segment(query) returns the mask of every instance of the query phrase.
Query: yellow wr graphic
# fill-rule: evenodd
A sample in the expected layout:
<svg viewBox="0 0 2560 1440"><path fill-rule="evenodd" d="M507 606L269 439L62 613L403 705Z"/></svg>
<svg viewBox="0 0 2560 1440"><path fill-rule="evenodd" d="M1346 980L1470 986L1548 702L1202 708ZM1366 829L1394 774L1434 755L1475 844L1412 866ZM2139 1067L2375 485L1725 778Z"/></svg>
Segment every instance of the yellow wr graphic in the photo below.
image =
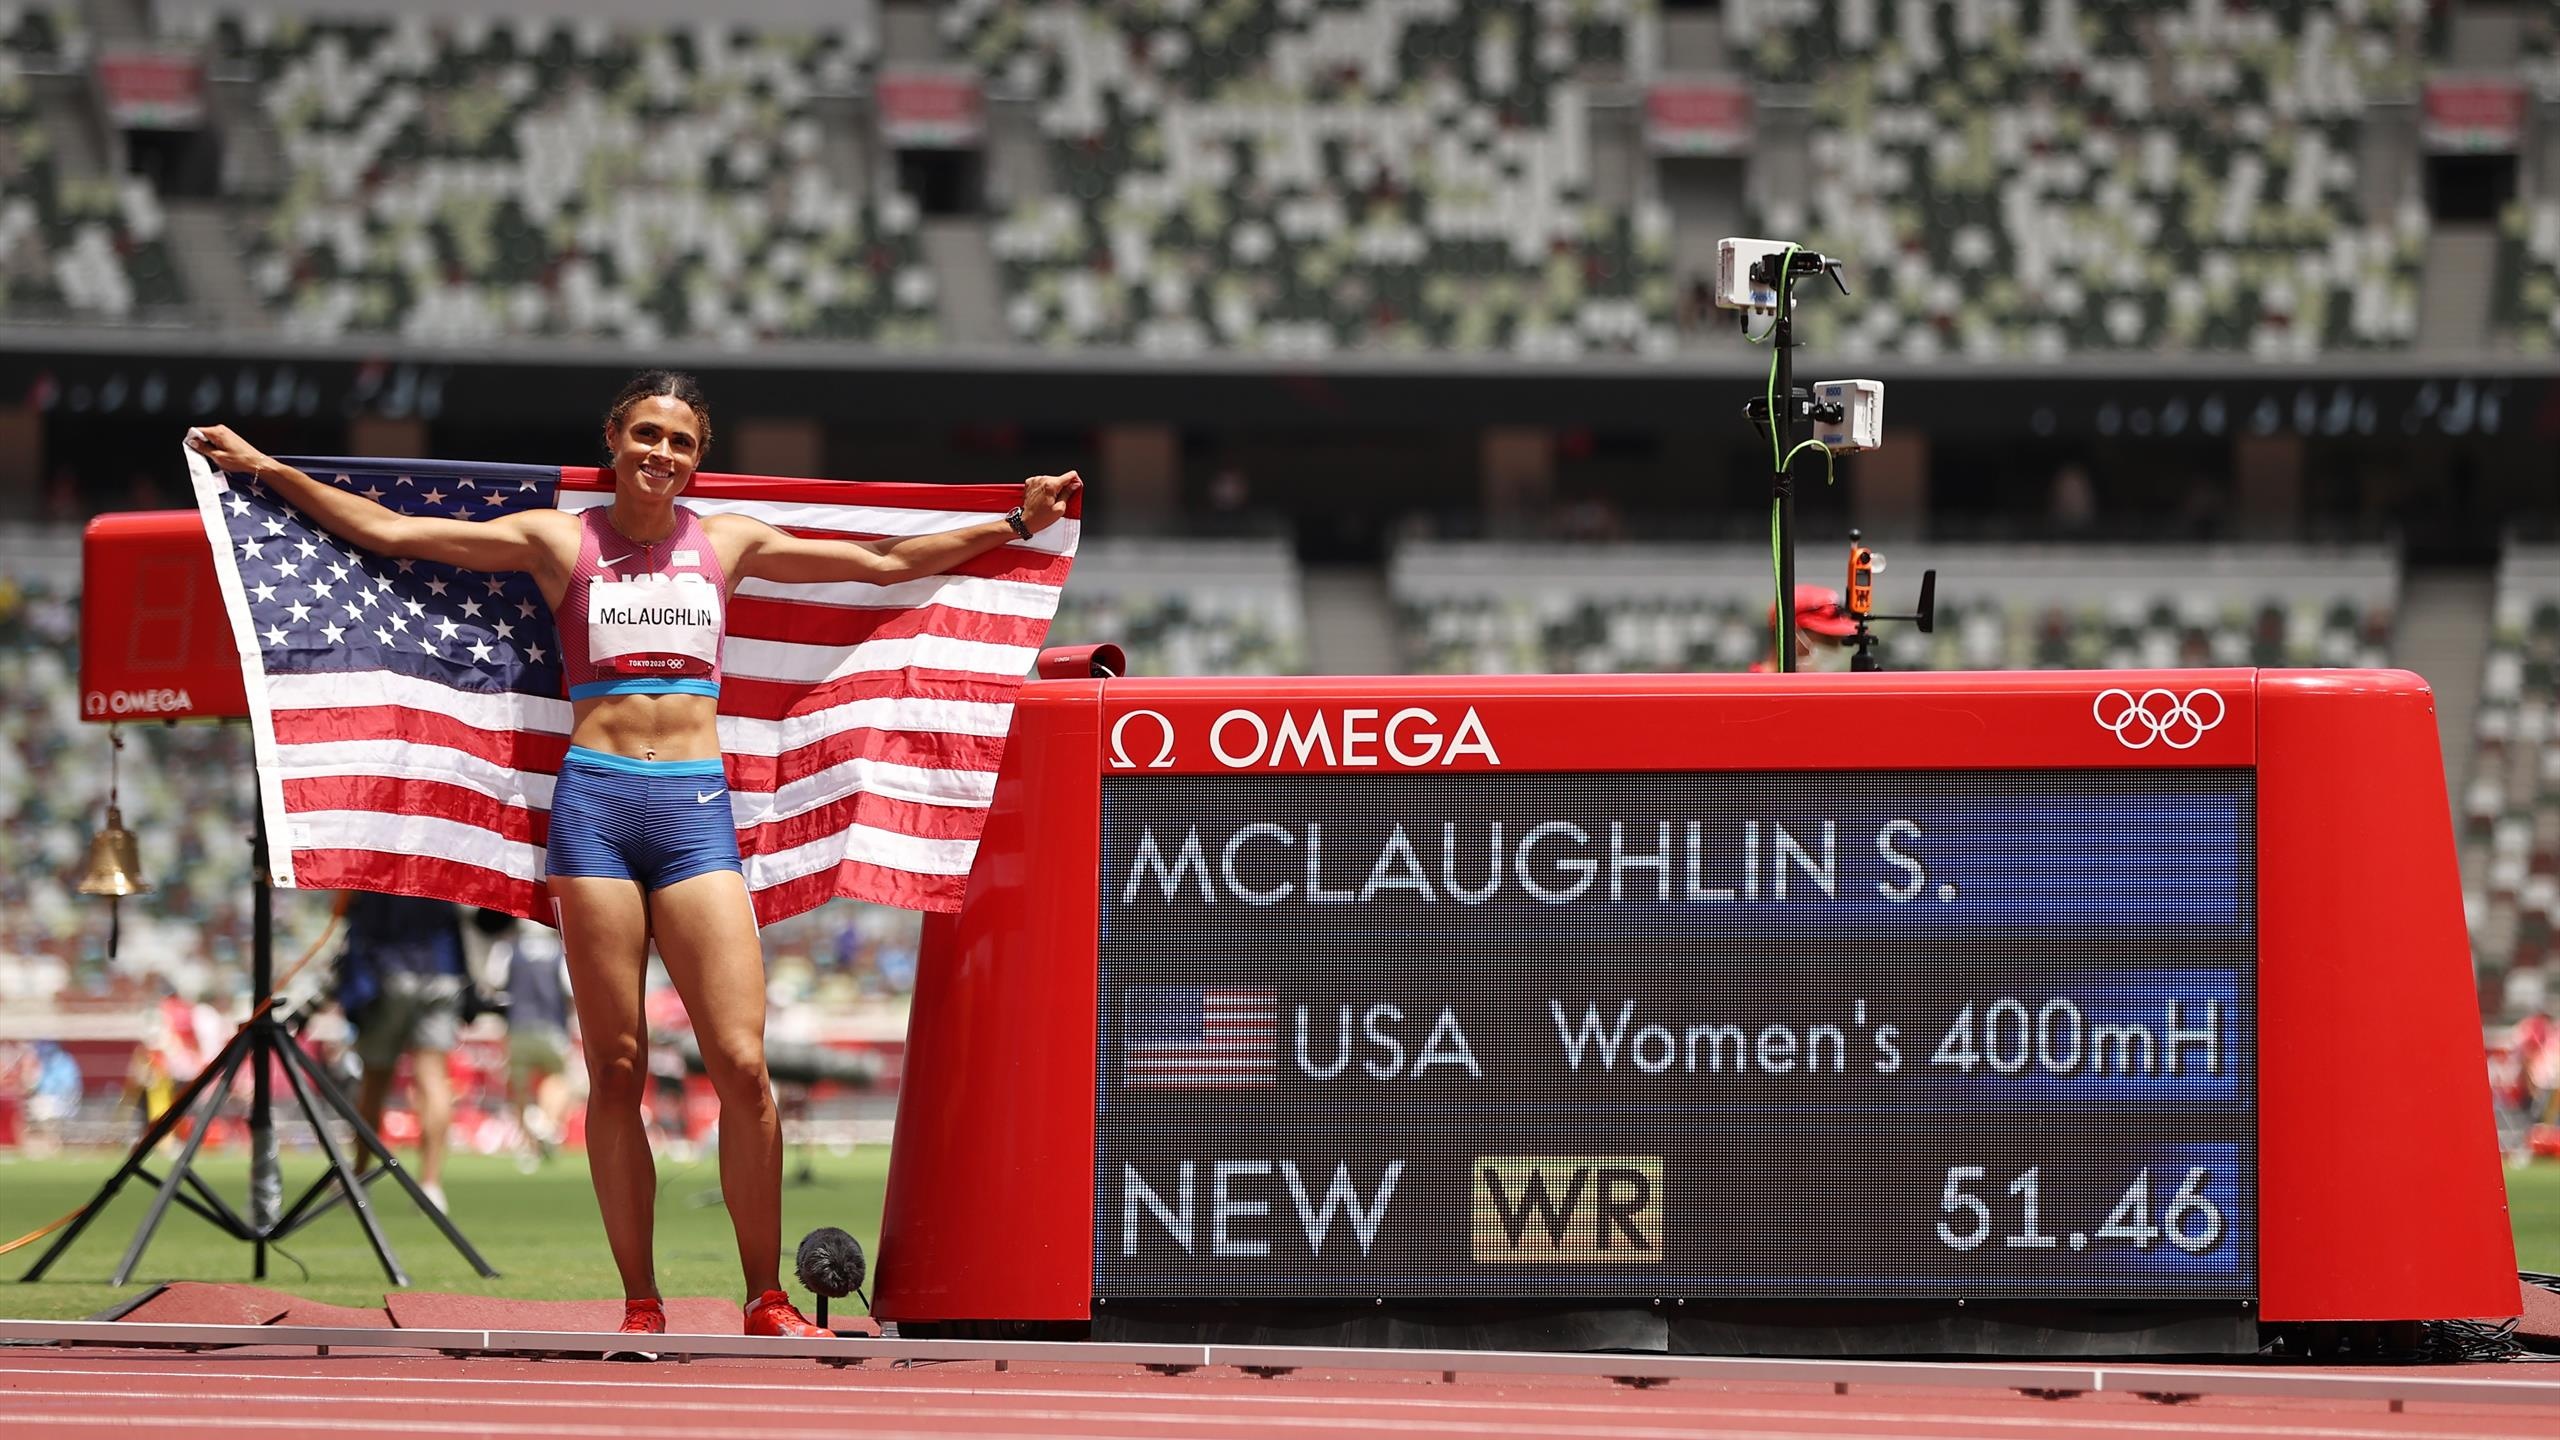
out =
<svg viewBox="0 0 2560 1440"><path fill-rule="evenodd" d="M1477 1157L1472 1164L1472 1256L1478 1263L1658 1263L1663 1259L1663 1164L1660 1156L1523 1157Z"/></svg>

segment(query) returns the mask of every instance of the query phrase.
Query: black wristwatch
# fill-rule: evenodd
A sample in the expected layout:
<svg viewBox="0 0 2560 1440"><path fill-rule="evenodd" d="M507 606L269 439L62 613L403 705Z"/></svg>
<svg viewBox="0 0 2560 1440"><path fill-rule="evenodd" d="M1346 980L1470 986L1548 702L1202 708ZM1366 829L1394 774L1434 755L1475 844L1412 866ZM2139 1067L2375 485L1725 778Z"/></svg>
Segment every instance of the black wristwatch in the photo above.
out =
<svg viewBox="0 0 2560 1440"><path fill-rule="evenodd" d="M1032 532L1026 522L1023 508L1019 504L1004 516L1005 521L1019 538L1026 540L1032 537Z"/></svg>

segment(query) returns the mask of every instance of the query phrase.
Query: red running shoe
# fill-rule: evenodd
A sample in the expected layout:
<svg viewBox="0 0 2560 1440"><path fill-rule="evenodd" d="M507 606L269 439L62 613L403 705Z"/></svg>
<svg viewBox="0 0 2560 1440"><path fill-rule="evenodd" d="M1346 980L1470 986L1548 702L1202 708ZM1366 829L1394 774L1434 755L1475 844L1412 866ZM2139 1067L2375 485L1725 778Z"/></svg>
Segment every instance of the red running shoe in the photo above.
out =
<svg viewBox="0 0 2560 1440"><path fill-rule="evenodd" d="M627 1299L625 1316L618 1333L626 1335L657 1335L665 1333L666 1325L662 1301L654 1299ZM603 1358L610 1360L635 1361L653 1361L659 1357L656 1351L635 1348L606 1351Z"/></svg>
<svg viewBox="0 0 2560 1440"><path fill-rule="evenodd" d="M811 1322L797 1310L784 1291L768 1289L746 1307L744 1319L744 1333L749 1336L796 1338L835 1338L834 1332Z"/></svg>

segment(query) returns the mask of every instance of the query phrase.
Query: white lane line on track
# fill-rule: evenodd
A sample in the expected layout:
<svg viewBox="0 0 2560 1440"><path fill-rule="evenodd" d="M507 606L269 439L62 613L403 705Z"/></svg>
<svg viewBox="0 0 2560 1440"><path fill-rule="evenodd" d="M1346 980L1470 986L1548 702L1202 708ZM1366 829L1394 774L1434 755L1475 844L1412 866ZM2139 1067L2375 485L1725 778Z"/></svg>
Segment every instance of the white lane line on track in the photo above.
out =
<svg viewBox="0 0 2560 1440"><path fill-rule="evenodd" d="M459 1426L442 1422L381 1422L368 1422L368 1433L406 1433L500 1437L591 1437L595 1440L629 1440L635 1432L626 1427L532 1426L503 1426L474 1422ZM189 1416L187 1427L202 1430L249 1430L272 1435L284 1427L276 1421L234 1416ZM31 1427L122 1428L132 1423L125 1416L46 1416L25 1422ZM867 1426L862 1429L863 1440L963 1440L970 1433L945 1429L883 1430ZM722 1440L810 1440L811 1430L763 1430L723 1427ZM344 1435L344 1428L315 1421L301 1429L333 1435ZM1111 1437L1095 1433L1077 1440L1154 1440L1139 1436Z"/></svg>
<svg viewBox="0 0 2560 1440"><path fill-rule="evenodd" d="M2165 1434L2179 1431L2263 1437L2319 1437L2323 1440L2512 1440L2513 1429L2477 1431L2254 1423L2209 1412L2135 1420L2076 1415L2059 1410L2044 1415L2007 1417L1864 1409L1796 1410L1755 1407L1700 1407L1699 1418L1739 1421L1963 1426ZM1073 1421L1154 1426L1185 1424L1231 1428L1241 1425L1279 1429L1336 1428L1345 1417L1332 1415L1212 1414L1224 1396L1197 1396L1201 1411L1098 1411L947 1404L933 1392L863 1388L853 1393L926 1402L863 1412L900 1420ZM254 1407L385 1405L404 1407L471 1404L485 1408L595 1410L597 1401L542 1399L281 1395L261 1390L216 1394L201 1390L175 1391L40 1389L0 1388L0 1419L11 1415L6 1401L22 1399L153 1401L189 1404L224 1402ZM1358 1422L1369 1430L1415 1433L1529 1433L1558 1436L1670 1440L1699 1433L1693 1428L1659 1428L1629 1424L1631 1420L1660 1418L1621 1410L1603 1412L1613 1419L1597 1425L1559 1426L1549 1417L1527 1429L1454 1414L1418 1419L1370 1415ZM737 1414L735 1403L650 1400L649 1412ZM846 1418L847 1405L760 1405L758 1414ZM1236 1397L1238 1401L1327 1405L1355 1409L1383 1408L1349 1397ZM1500 1421L1519 1415L1521 1404L1453 1400L1441 1403L1451 1410L1496 1410ZM1558 1407L1538 1405L1539 1416L1552 1417ZM29 1410L21 1419L54 1418ZM1402 1407L1433 1402L1389 1401ZM1072 1392L1055 1398L1092 1399ZM1161 1406L1163 1395L1142 1397Z"/></svg>
<svg viewBox="0 0 2560 1440"><path fill-rule="evenodd" d="M1349 1417L1222 1413L1206 1403L1197 1410L1143 1411L924 1405L895 1407L885 1413L903 1423L947 1422L999 1427L1006 1433L1044 1435L1074 1433L1078 1424L1134 1428L1141 1433L1156 1434L1171 1426L1203 1431L1340 1431ZM1585 1440L1686 1440L1700 1434L1700 1425L1723 1417L1700 1416L1676 1427L1593 1424L1561 1426L1539 1416L1523 1424L1504 1425L1479 1418L1422 1419L1364 1416L1351 1424L1368 1433L1465 1436L1533 1435ZM758 1407L761 1419L790 1415L843 1423L873 1412L848 1407ZM595 1404L566 1401L525 1402L491 1401L469 1422L472 1429L485 1425L487 1412L508 1407L596 1411ZM700 1410L733 1417L737 1406L650 1404L650 1414ZM197 1399L123 1392L111 1398L121 1406L136 1400ZM60 1391L47 1397L93 1406L101 1397ZM25 1420L52 1419L52 1412L29 1410L22 1415ZM231 1403L272 1407L267 1401L238 1397ZM1801 1430L1734 1432L1802 1436ZM3 1404L0 1418L21 1418ZM1846 1418L1874 1423L1874 1417L1855 1416ZM151 1418L128 1413L128 1422ZM346 1402L331 1402L342 1411Z"/></svg>
<svg viewBox="0 0 2560 1440"><path fill-rule="evenodd" d="M884 1372L845 1370L845 1379L832 1383L775 1382L742 1368L698 1367L681 1379L538 1378L527 1376L411 1375L391 1373L331 1374L219 1371L190 1374L164 1367L119 1369L0 1365L0 1377L15 1375L215 1384L230 1381L257 1388L248 1392L249 1399L273 1398L272 1385L359 1387L375 1391L389 1386L444 1387L479 1390L473 1401L488 1400L487 1391L503 1387L669 1392L697 1396L712 1390L753 1390L758 1396L872 1394L894 1396L928 1393L942 1398L1041 1399L1159 1403L1166 1397L1165 1387L1102 1389L1049 1384L934 1384L939 1367L923 1366L901 1373L915 1378L900 1383L866 1378ZM1647 1406L1637 1395L1699 1397L1697 1382L1679 1391L1627 1391L1619 1404L1572 1401L1526 1389L1504 1376L1485 1376L1477 1385L1509 1387L1505 1396L1430 1395L1426 1396L1292 1395L1275 1388L1259 1393L1239 1389L1198 1392L1227 1404L1450 1411L1460 1407L1489 1408L1506 1415L1519 1409L1528 1394L1541 1413L1578 1413L1619 1418ZM2259 1409L2273 1403L2378 1406L2389 1396L2238 1396L2213 1396L2219 1402ZM2024 1398L2008 1386L1940 1387L1916 1387L1929 1397L1974 1404L2016 1405ZM668 1370L669 1366L633 1367L598 1361L551 1361L545 1365L590 1366L597 1371ZM1295 1383L1334 1384L1379 1384L1369 1374L1332 1374ZM2046 1420L1984 1417L1981 1423L2025 1427L2044 1425ZM243 1364L314 1363L308 1356L242 1360ZM1851 1399L1893 1387L1887 1382L1861 1382ZM1941 1412L1866 1410L1866 1414L1924 1416ZM207 1356L172 1357L169 1366L202 1362ZM1770 1416L1839 1413L1769 1410ZM2178 1428L2173 1425L2145 1424L2128 1427L2140 1430ZM1905 1388L1896 1398L1908 1404L1917 1399ZM2363 1434L2396 1437L2406 1432L2378 1431ZM1774 1387L1753 1384L1742 1388L1747 1393ZM2560 1387L2555 1387L2553 1406L2560 1409ZM1703 1391L1707 1395L1736 1393L1730 1389ZM2436 1404L2422 1395L2409 1398L2423 1404ZM2119 1422L2089 1421L2083 1423L2105 1427ZM2262 1433L2281 1435L2295 1433L2276 1428ZM2449 1400L2446 1405L2483 1403ZM422 1402L444 1398L420 1395ZM2528 1407L2511 1413L2537 1413ZM2111 1396L2136 1392L2110 1391Z"/></svg>
<svg viewBox="0 0 2560 1440"><path fill-rule="evenodd" d="M624 1426L510 1425L474 1420L460 1426L436 1421L366 1421L366 1433L411 1433L447 1436L463 1433L479 1436L571 1437L575 1440L630 1440L635 1430ZM858 1428L866 1440L886 1435L913 1436L921 1440L954 1440L967 1435L1052 1437L1070 1433L1078 1440L1163 1440L1160 1432L1037 1429L961 1430L940 1427L886 1432L864 1424ZM1704 1416L1696 1425L1676 1431L1650 1432L1595 1431L1601 1434L1662 1434L1682 1440L1808 1440L1803 1430L1766 1431L1725 1427ZM188 1416L188 1427L274 1432L281 1422L245 1416ZM22 1424L126 1428L133 1423L132 1417L87 1415L29 1417ZM723 1426L721 1440L801 1440L826 1432L807 1429L746 1429ZM1912 1440L1908 1429L1871 1431L1833 1429L1816 1433L1824 1440ZM1953 1431L1932 1434L1929 1440L1989 1440L1985 1437ZM1510 1433L1544 1436L1560 1432L1533 1426ZM2393 1440L2417 1440L2403 1433Z"/></svg>

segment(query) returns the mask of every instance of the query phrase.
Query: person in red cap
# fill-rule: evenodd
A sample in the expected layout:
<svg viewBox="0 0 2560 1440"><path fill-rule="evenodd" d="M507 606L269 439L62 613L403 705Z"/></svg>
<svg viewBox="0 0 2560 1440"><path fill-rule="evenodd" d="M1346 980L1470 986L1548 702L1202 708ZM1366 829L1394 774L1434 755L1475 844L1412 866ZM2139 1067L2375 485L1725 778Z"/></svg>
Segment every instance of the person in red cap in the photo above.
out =
<svg viewBox="0 0 2560 1440"><path fill-rule="evenodd" d="M1835 669L1839 666L1818 662L1810 666L1801 663L1819 656L1846 655L1846 642L1856 633L1856 624L1837 590L1819 585L1799 583L1794 588L1795 643L1799 669ZM1751 673L1768 673L1774 668L1771 659L1763 658L1750 666Z"/></svg>

